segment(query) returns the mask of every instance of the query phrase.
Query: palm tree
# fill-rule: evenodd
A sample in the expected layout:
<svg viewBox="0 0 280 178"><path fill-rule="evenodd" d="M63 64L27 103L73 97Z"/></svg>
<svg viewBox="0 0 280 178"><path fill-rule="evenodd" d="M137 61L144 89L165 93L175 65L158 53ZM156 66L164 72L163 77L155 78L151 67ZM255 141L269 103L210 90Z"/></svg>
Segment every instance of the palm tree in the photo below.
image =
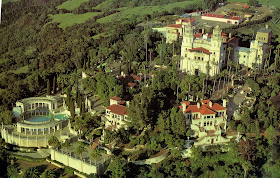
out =
<svg viewBox="0 0 280 178"><path fill-rule="evenodd" d="M240 55L238 54L235 55L236 59L236 75L237 77L239 63L238 60L239 62Z"/></svg>
<svg viewBox="0 0 280 178"><path fill-rule="evenodd" d="M207 81L209 76L210 75L210 71L212 67L210 65L208 60L207 63L206 67L207 73Z"/></svg>
<svg viewBox="0 0 280 178"><path fill-rule="evenodd" d="M56 176L54 171L50 169L49 170L45 170L41 176L41 178L55 178Z"/></svg>
<svg viewBox="0 0 280 178"><path fill-rule="evenodd" d="M233 48L229 47L227 48L228 54L227 67L227 71L228 69L228 64L230 56L230 53L232 49Z"/></svg>
<svg viewBox="0 0 280 178"><path fill-rule="evenodd" d="M78 146L75 148L74 153L78 155L79 154L80 155L80 159L82 159L82 157L83 153L87 152L87 150L84 144L85 143L80 142Z"/></svg>
<svg viewBox="0 0 280 178"><path fill-rule="evenodd" d="M23 173L23 177L34 178L38 178L40 174L37 168L35 167L28 167L30 168L26 168Z"/></svg>
<svg viewBox="0 0 280 178"><path fill-rule="evenodd" d="M268 57L269 59L269 54L265 54L264 56L265 60L263 68L263 77L264 75L267 62Z"/></svg>
<svg viewBox="0 0 280 178"><path fill-rule="evenodd" d="M65 147L66 148L68 153L69 153L69 149L72 145L71 141L69 140L68 140L63 143L63 147Z"/></svg>
<svg viewBox="0 0 280 178"><path fill-rule="evenodd" d="M250 165L250 162L248 161L246 161L242 163L242 166L244 170L244 178L248 177L247 176L247 173L249 169Z"/></svg>
<svg viewBox="0 0 280 178"><path fill-rule="evenodd" d="M269 48L269 63L271 59L271 50L275 48L274 47L273 45L269 45L268 50Z"/></svg>
<svg viewBox="0 0 280 178"><path fill-rule="evenodd" d="M230 75L231 77L231 69L233 65L233 62L232 61L228 61L228 63L227 63L229 67L229 75L228 82L230 82L230 77L231 79Z"/></svg>

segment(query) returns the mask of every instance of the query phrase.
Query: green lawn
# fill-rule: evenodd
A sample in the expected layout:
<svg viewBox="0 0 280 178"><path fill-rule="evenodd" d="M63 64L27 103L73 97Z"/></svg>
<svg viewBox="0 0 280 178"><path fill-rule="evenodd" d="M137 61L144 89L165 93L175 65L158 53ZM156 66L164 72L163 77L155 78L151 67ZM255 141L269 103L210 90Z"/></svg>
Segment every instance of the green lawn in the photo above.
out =
<svg viewBox="0 0 280 178"><path fill-rule="evenodd" d="M102 12L87 12L89 13L74 15L76 14L69 13L63 14L49 15L52 20L51 23L54 23L57 22L61 24L57 25L61 28L65 29L66 27L71 26L77 23L78 24L83 23L88 20L95 16L99 15Z"/></svg>
<svg viewBox="0 0 280 178"><path fill-rule="evenodd" d="M80 6L82 3L87 2L90 0L69 0L65 2L58 6L56 7L59 9L73 10L74 9Z"/></svg>
<svg viewBox="0 0 280 178"><path fill-rule="evenodd" d="M279 0L258 0L260 4L265 5L270 5L280 8L280 5ZM249 1L247 0L228 0L228 2L241 2L244 3Z"/></svg>
<svg viewBox="0 0 280 178"><path fill-rule="evenodd" d="M172 3L162 6L140 6L132 8L125 7L117 9L117 10L121 11L116 13L115 13L97 20L97 22L101 23L105 23L113 21L119 21L122 19L129 18L133 15L138 16L143 16L147 14L151 14L156 11L158 12L169 11L176 7L186 7L186 6L195 2L199 2L202 0L199 0L195 1L187 1ZM95 8L97 8L101 9L106 7L105 4L108 5L110 1L106 1L106 2L100 4Z"/></svg>

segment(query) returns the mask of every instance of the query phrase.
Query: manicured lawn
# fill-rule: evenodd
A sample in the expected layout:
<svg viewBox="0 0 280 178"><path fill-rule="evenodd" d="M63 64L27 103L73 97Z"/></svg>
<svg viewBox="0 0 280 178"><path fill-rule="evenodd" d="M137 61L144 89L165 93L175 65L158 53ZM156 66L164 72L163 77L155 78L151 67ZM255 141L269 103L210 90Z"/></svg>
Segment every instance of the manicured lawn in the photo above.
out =
<svg viewBox="0 0 280 178"><path fill-rule="evenodd" d="M69 0L65 2L58 6L56 7L59 9L73 10L74 9L80 6L82 3L87 2L90 0Z"/></svg>
<svg viewBox="0 0 280 178"><path fill-rule="evenodd" d="M50 18L52 18L51 24L57 22L61 24L57 25L61 28L65 29L66 27L71 26L77 23L78 24L83 23L88 20L95 16L99 15L102 12L87 12L89 13L75 15L75 14L70 13L62 14L50 15Z"/></svg>

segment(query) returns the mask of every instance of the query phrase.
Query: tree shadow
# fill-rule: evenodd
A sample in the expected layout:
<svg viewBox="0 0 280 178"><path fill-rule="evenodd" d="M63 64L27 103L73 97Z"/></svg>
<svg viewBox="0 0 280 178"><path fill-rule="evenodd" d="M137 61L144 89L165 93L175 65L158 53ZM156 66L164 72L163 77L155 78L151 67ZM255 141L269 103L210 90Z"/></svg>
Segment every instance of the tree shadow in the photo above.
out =
<svg viewBox="0 0 280 178"><path fill-rule="evenodd" d="M43 164L36 167L38 170L40 174L41 172L41 174L46 170L47 166L47 164Z"/></svg>

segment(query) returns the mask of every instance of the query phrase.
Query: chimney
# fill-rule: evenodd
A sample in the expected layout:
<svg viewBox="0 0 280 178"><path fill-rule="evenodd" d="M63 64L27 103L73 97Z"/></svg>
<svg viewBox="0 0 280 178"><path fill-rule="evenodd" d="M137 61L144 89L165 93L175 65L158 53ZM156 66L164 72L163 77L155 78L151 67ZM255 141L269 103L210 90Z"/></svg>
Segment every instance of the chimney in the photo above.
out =
<svg viewBox="0 0 280 178"><path fill-rule="evenodd" d="M266 25L266 29L270 28L269 27L267 23Z"/></svg>
<svg viewBox="0 0 280 178"><path fill-rule="evenodd" d="M182 104L183 108L183 112L187 111L186 110L186 103L184 103Z"/></svg>
<svg viewBox="0 0 280 178"><path fill-rule="evenodd" d="M202 29L202 34L206 33L205 32L205 29L203 27Z"/></svg>
<svg viewBox="0 0 280 178"><path fill-rule="evenodd" d="M209 101L209 107L212 108L212 106L213 106L211 101Z"/></svg>
<svg viewBox="0 0 280 178"><path fill-rule="evenodd" d="M223 107L225 107L226 109L227 102L224 98L223 100Z"/></svg>
<svg viewBox="0 0 280 178"><path fill-rule="evenodd" d="M129 106L130 102L128 101L126 101L126 106Z"/></svg>
<svg viewBox="0 0 280 178"><path fill-rule="evenodd" d="M197 108L200 108L200 102L197 102Z"/></svg>
<svg viewBox="0 0 280 178"><path fill-rule="evenodd" d="M232 33L229 33L229 39L233 38L232 37Z"/></svg>

